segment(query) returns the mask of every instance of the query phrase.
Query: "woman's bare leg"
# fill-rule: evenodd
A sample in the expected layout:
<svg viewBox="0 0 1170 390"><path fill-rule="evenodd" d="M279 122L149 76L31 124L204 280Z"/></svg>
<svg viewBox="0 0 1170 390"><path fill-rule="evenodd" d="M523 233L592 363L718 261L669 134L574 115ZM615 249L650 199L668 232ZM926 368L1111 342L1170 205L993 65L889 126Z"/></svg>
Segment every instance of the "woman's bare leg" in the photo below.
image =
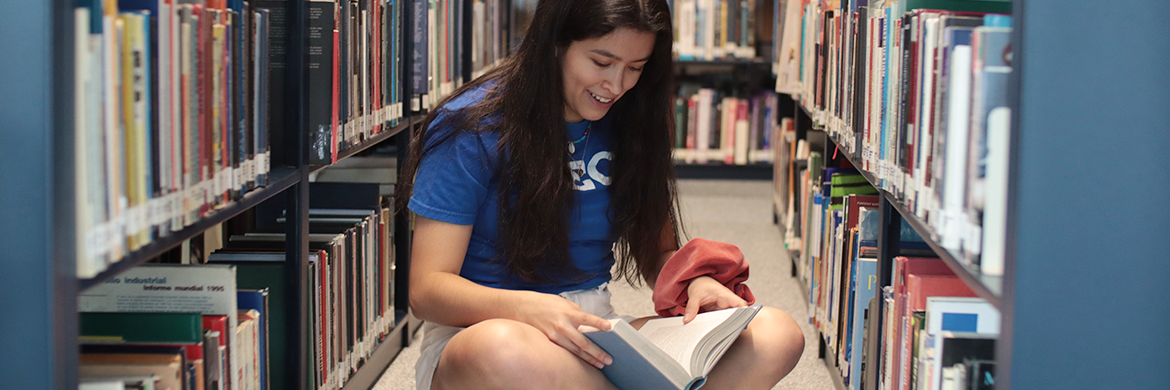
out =
<svg viewBox="0 0 1170 390"><path fill-rule="evenodd" d="M551 341L537 329L524 323L510 320L494 319L476 324L460 332L449 341L442 353L432 381L432 390L481 389L597 389L616 390L599 370Z"/></svg>

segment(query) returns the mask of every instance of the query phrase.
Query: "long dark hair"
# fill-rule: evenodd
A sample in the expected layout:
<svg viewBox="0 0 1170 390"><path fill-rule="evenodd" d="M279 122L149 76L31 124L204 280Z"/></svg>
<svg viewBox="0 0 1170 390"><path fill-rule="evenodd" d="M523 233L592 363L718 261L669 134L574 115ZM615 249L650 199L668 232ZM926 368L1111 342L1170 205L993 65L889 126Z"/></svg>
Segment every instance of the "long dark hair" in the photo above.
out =
<svg viewBox="0 0 1170 390"><path fill-rule="evenodd" d="M439 104L439 108L461 94L486 84L491 85L483 100L456 112L445 112L445 121L455 132L426 132L440 110L432 110L421 129L413 134L410 156L400 171L397 196L398 210L405 210L422 155L461 131L496 131L500 137L497 152L502 157L496 173L499 179L499 242L498 257L517 277L530 282L546 281L555 276L583 277L569 256L569 218L575 198L565 147L567 142L562 69L558 54L564 52L572 42L605 36L620 27L655 34L654 49L636 85L618 100L606 115L612 124L613 134L610 193L611 233L616 239L617 276L637 285L637 278L653 283L662 251L661 237L664 227L675 232L675 249L681 232L672 156L673 98L671 46L672 42L671 16L665 0L540 0L530 25L516 52L483 76L457 89ZM433 133L443 133L443 139L429 140ZM489 124L481 119L490 117L500 119Z"/></svg>

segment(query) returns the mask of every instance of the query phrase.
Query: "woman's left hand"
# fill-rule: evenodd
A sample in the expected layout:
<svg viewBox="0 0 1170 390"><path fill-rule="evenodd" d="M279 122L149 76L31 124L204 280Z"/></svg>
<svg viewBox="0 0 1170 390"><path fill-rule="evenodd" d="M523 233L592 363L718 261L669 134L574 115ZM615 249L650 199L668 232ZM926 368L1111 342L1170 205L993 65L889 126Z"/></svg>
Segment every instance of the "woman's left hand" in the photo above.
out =
<svg viewBox="0 0 1170 390"><path fill-rule="evenodd" d="M741 298L728 288L709 276L702 276L692 280L688 286L688 301L683 319L684 324L689 323L701 312L705 312L730 308L747 306L747 302Z"/></svg>

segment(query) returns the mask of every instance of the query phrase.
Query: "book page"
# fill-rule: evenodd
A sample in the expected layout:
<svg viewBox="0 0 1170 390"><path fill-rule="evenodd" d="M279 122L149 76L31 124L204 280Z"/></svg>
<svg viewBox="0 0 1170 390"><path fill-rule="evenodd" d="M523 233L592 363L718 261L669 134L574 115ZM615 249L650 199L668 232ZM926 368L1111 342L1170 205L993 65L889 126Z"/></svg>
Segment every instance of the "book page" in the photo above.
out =
<svg viewBox="0 0 1170 390"><path fill-rule="evenodd" d="M683 325L682 316L649 320L642 327L639 332L690 372L690 363L696 347L704 336L729 318L737 310L733 308L699 314L692 322Z"/></svg>

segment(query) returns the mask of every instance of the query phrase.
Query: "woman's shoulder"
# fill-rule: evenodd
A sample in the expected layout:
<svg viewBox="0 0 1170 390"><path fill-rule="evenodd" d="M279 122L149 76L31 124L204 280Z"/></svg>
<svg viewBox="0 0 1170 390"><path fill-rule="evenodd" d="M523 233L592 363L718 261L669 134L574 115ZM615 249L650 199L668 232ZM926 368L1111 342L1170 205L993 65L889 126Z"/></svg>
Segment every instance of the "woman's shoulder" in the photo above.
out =
<svg viewBox="0 0 1170 390"><path fill-rule="evenodd" d="M481 103L487 98L489 93L495 88L497 82L493 81L488 81L467 90L447 101L440 109L440 115L447 113L456 112L465 108Z"/></svg>

